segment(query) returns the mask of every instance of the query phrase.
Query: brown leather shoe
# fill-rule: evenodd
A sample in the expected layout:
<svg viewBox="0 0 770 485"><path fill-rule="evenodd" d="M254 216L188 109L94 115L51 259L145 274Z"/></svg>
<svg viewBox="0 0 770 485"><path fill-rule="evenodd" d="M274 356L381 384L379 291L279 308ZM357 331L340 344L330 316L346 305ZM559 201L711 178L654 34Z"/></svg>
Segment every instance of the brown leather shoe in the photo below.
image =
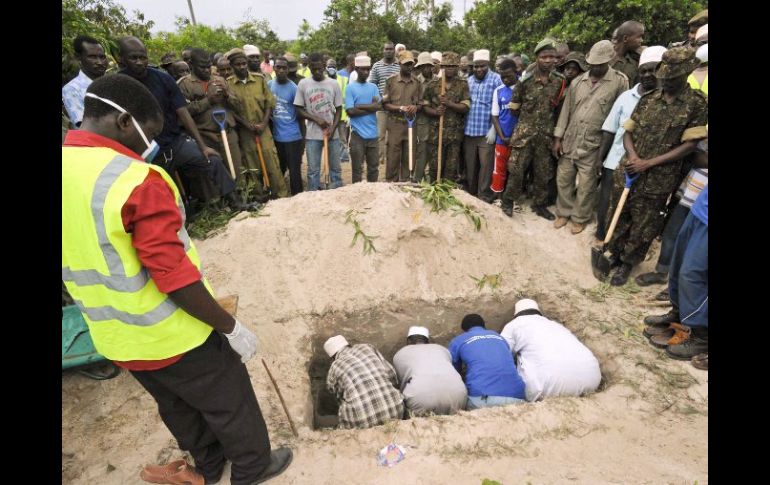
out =
<svg viewBox="0 0 770 485"><path fill-rule="evenodd" d="M568 223L569 219L564 217L558 216L554 222L554 228L559 229L564 226Z"/></svg>
<svg viewBox="0 0 770 485"><path fill-rule="evenodd" d="M176 485L205 485L205 478L184 460L177 460L165 465L147 465L140 473L140 478L145 481L152 483Z"/></svg>
<svg viewBox="0 0 770 485"><path fill-rule="evenodd" d="M691 362L693 366L697 369L702 370L708 370L708 353L702 353L704 354L699 354L692 357Z"/></svg>
<svg viewBox="0 0 770 485"><path fill-rule="evenodd" d="M649 340L652 345L658 348L665 348L671 345L680 345L690 337L690 328L678 323L672 323L669 328L668 332L652 336Z"/></svg>
<svg viewBox="0 0 770 485"><path fill-rule="evenodd" d="M574 235L581 233L586 227L588 225L584 223L578 223L572 222L571 233Z"/></svg>

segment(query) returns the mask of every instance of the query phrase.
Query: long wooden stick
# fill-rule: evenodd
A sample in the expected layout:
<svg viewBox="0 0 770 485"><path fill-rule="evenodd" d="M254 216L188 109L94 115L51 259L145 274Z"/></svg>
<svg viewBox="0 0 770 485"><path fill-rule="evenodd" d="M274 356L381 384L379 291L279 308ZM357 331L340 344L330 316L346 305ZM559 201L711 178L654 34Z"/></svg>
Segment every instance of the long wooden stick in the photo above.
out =
<svg viewBox="0 0 770 485"><path fill-rule="evenodd" d="M321 171L322 181L326 186L327 190L329 188L328 186L330 183L329 164L328 155L328 135L324 134L324 143L322 157L322 164Z"/></svg>
<svg viewBox="0 0 770 485"><path fill-rule="evenodd" d="M442 162L442 151L443 145L442 141L443 137L443 133L444 115L442 114L439 119L438 138L437 171L437 182L441 182ZM441 76L440 94L442 97L445 93L445 77Z"/></svg>
<svg viewBox="0 0 770 485"><path fill-rule="evenodd" d="M298 437L298 434L296 430L284 400L275 380L272 375L263 357L261 360L274 387L277 393L283 408L287 417L292 431L295 437Z"/></svg>

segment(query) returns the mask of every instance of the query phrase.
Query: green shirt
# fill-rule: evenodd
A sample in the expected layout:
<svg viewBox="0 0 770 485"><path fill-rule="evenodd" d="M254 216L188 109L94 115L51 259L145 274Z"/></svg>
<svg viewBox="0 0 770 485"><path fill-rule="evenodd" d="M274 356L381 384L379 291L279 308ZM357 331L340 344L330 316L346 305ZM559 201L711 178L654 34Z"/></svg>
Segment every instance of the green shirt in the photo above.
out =
<svg viewBox="0 0 770 485"><path fill-rule="evenodd" d="M251 123L260 123L265 117L268 108L275 108L276 104L276 100L269 87L263 74L248 73L248 75L243 81L234 75L227 79L231 94L237 101L239 115L247 121Z"/></svg>
<svg viewBox="0 0 770 485"><path fill-rule="evenodd" d="M509 107L513 110L519 110L519 120L511 139L511 146L522 146L531 139L537 136L551 137L554 131L556 107L566 91L566 78L556 71L551 71L546 81L542 82L536 73L517 83L514 89Z"/></svg>
<svg viewBox="0 0 770 485"><path fill-rule="evenodd" d="M444 115L442 141L457 141L462 140L464 131L466 115L447 108ZM446 82L445 89L445 94L448 100L454 103L459 103L464 104L470 107L471 103L468 82L457 77L450 82ZM423 100L424 104L432 108L437 109L440 105L441 78L435 77L424 87ZM431 134L430 140L435 144L438 140L438 130L434 130Z"/></svg>

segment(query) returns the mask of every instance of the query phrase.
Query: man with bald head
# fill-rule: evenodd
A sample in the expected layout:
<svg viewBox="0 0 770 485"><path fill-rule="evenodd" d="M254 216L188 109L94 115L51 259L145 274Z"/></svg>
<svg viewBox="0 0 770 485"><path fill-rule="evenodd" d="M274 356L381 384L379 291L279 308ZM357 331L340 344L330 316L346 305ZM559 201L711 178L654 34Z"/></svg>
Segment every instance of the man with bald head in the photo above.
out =
<svg viewBox="0 0 770 485"><path fill-rule="evenodd" d="M610 62L610 67L625 74L629 81L629 85L633 86L638 80L638 69L639 55L638 50L642 44L645 31L644 25L635 21L626 21L617 28L616 35L616 40L613 40L615 55Z"/></svg>
<svg viewBox="0 0 770 485"><path fill-rule="evenodd" d="M219 153L205 144L187 108L187 101L173 79L164 71L149 67L146 47L137 37L125 37L119 40L119 57L125 68L118 72L136 79L149 89L160 105L164 115L163 130L156 140L160 147L160 152L157 158L159 165L172 175L177 169L191 182L190 189L191 195L203 203L221 195L233 209L241 210L245 208L235 192L235 183L222 163L210 162L209 157L221 158ZM184 127L185 133L180 127L180 123Z"/></svg>

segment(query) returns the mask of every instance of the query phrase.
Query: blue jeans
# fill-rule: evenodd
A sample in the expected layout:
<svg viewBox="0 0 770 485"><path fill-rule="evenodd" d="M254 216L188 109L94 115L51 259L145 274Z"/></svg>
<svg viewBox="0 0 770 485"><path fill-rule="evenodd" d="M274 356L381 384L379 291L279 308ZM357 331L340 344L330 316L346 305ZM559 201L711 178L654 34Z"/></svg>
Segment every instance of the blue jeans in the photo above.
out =
<svg viewBox="0 0 770 485"><path fill-rule="evenodd" d="M669 295L674 308L678 309L681 323L693 327L708 327L708 227L690 212L685 220L676 240L669 272Z"/></svg>
<svg viewBox="0 0 770 485"><path fill-rule="evenodd" d="M469 410L478 409L486 407L490 407L501 406L511 404L522 404L527 402L523 399L501 396L469 396L467 400L467 409Z"/></svg>
<svg viewBox="0 0 770 485"><path fill-rule="evenodd" d="M308 164L308 182L307 191L319 190L320 186L320 171L323 148L323 140L306 140L306 148ZM341 144L339 139L328 139L328 148L330 183L329 189L340 187L343 185L341 175L340 154Z"/></svg>

